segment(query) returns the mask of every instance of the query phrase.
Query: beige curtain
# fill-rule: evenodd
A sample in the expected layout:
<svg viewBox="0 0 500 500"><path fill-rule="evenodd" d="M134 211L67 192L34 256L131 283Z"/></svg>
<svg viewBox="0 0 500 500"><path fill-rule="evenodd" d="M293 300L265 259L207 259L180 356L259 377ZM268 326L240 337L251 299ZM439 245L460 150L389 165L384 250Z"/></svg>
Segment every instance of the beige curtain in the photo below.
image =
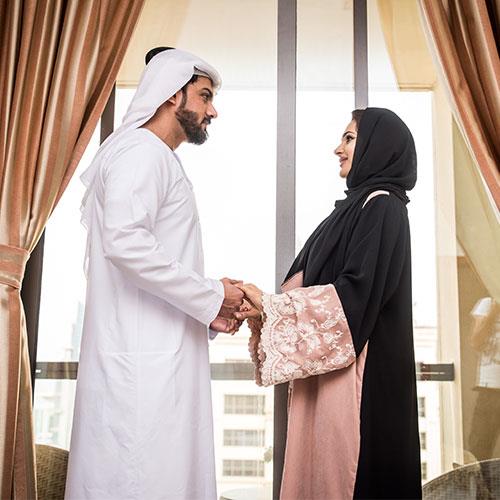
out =
<svg viewBox="0 0 500 500"><path fill-rule="evenodd" d="M180 35L185 31L190 9L193 5L191 0L147 0L133 34L116 79L117 86L121 87L136 88L144 67L144 58L147 51L156 46L166 46L177 47ZM198 16L204 16L204 12L198 12ZM195 41L190 37L191 42Z"/></svg>
<svg viewBox="0 0 500 500"><path fill-rule="evenodd" d="M498 23L500 11L500 0L419 0L420 5L433 48L441 66L448 86L452 106L455 116L497 207L500 208L500 140L500 61L495 36L499 29Z"/></svg>
<svg viewBox="0 0 500 500"><path fill-rule="evenodd" d="M419 9L416 0L378 0L377 5L380 22L384 36L386 46L397 81L400 90L432 90L436 83L436 73L421 24L418 22L419 16Z"/></svg>
<svg viewBox="0 0 500 500"><path fill-rule="evenodd" d="M0 498L36 499L36 489L31 406L31 386L24 316L20 293L25 265L43 230L48 218L67 185L88 143L110 93L144 0L77 0L3 0L0 6L0 336Z"/></svg>

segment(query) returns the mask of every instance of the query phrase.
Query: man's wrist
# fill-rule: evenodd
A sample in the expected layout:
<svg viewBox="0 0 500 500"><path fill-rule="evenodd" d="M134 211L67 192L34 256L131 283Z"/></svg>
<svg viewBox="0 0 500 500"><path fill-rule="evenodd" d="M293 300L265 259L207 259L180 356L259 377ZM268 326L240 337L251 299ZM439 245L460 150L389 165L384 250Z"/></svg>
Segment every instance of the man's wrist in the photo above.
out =
<svg viewBox="0 0 500 500"><path fill-rule="evenodd" d="M222 281L215 279L207 278L211 288L216 292L218 300L215 301L214 309L213 309L209 319L208 324L209 325L216 319L219 314L221 308L225 297L224 288Z"/></svg>

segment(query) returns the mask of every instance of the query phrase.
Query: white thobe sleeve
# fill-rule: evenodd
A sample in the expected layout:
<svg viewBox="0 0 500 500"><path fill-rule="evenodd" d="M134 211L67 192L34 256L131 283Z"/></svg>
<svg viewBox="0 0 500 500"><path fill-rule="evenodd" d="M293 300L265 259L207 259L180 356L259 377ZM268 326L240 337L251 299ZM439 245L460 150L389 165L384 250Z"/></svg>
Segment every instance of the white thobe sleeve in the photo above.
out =
<svg viewBox="0 0 500 500"><path fill-rule="evenodd" d="M169 186L174 182L163 150L137 143L118 156L107 166L103 180L104 184L103 223L103 243L105 257L126 275L128 279L138 287L162 299L205 325L209 325L218 313L224 298L224 289L221 281L206 278L193 271L171 256L166 248L159 242L154 233L154 226L157 214L168 192ZM175 241L176 235L172 233L172 240Z"/></svg>

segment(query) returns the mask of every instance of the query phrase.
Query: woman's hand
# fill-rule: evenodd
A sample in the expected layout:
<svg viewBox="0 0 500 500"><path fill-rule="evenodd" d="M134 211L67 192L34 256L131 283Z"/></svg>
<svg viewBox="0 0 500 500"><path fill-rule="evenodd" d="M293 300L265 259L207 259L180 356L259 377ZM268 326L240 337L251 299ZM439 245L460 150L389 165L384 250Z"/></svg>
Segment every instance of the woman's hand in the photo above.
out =
<svg viewBox="0 0 500 500"><path fill-rule="evenodd" d="M263 292L259 288L252 284L237 284L236 286L245 293L245 299L243 304L240 308L240 311L234 313L235 318L241 321L250 318L260 318L263 309L262 302L262 298Z"/></svg>

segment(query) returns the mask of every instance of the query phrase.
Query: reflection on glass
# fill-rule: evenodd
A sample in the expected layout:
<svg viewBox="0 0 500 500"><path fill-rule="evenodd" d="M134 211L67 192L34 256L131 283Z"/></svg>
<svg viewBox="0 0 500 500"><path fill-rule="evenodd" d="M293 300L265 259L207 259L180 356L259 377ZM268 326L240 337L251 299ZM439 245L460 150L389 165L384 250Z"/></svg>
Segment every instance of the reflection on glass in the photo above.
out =
<svg viewBox="0 0 500 500"><path fill-rule="evenodd" d="M461 331L463 358L462 378L464 397L465 460L469 462L500 458L500 417L500 307L498 302L490 296L468 262L463 258L459 264L459 274L462 285L461 317L465 323Z"/></svg>
<svg viewBox="0 0 500 500"><path fill-rule="evenodd" d="M472 324L470 339L470 344L477 354L476 386L477 396L474 407L469 435L469 450L477 460L483 460L493 458L494 450L500 429L499 417L500 413L500 307L492 297L486 296L479 299L471 310Z"/></svg>

